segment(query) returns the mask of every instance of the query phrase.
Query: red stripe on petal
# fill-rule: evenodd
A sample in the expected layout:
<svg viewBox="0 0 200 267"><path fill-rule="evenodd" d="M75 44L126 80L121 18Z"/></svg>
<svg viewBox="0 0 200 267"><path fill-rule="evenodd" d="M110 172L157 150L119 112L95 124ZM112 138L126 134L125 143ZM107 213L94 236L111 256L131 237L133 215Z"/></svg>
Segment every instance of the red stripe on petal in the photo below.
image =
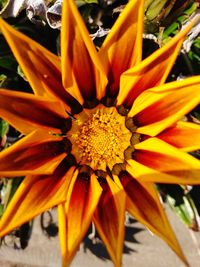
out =
<svg viewBox="0 0 200 267"><path fill-rule="evenodd" d="M63 20L61 32L61 56L63 80L64 87L81 103L85 100L90 100L96 98L101 99L104 94L104 89L107 82L107 79L104 73L104 70L99 58L95 47L90 37L86 27L78 10L73 0L69 0L63 2L63 9L62 20Z"/></svg>
<svg viewBox="0 0 200 267"><path fill-rule="evenodd" d="M131 0L127 5L119 17L106 38L99 51L99 55L105 67L109 82L107 89L107 94L110 96L116 96L119 90L119 83L121 74L128 69L132 67L141 61L142 53L142 42L143 20L143 1Z"/></svg>
<svg viewBox="0 0 200 267"><path fill-rule="evenodd" d="M181 47L181 45L185 37L191 28L193 24L192 22L190 25L183 30L175 37L171 39L168 43L148 57L135 67L123 73L120 82L120 90L118 98L118 105L123 104L127 107L130 108L134 101L141 93L147 89L157 86L161 85L165 82L170 71L175 61Z"/></svg>
<svg viewBox="0 0 200 267"><path fill-rule="evenodd" d="M167 129L158 135L158 139L159 138L170 144L187 152L196 150L200 149L200 125L194 124L195 123L181 122L182 121L179 122L173 126Z"/></svg>
<svg viewBox="0 0 200 267"><path fill-rule="evenodd" d="M186 114L192 110L195 106L199 104L200 98L200 90L199 86L200 82L200 76L195 76L181 81L171 82L164 85L147 90L140 95L135 101L129 113L129 116L134 116L135 123L142 127L138 127L137 132L149 135L154 136L158 134L165 129L171 126L179 120Z"/></svg>
<svg viewBox="0 0 200 267"><path fill-rule="evenodd" d="M0 176L15 176L31 174L47 174L52 173L57 166L62 160L66 156L65 147L61 137L52 136L47 133L36 131L23 138L15 144L4 150L0 154Z"/></svg>
<svg viewBox="0 0 200 267"><path fill-rule="evenodd" d="M103 192L100 199L96 210L94 214L94 222L97 229L109 253L112 260L116 267L121 266L121 260L123 248L124 232L124 226L125 204L125 196L124 191L120 188L107 176L107 180L101 180L100 183L103 189Z"/></svg>
<svg viewBox="0 0 200 267"><path fill-rule="evenodd" d="M59 102L55 102L50 100L49 101L42 97L38 97L31 94L23 93L15 91L6 90L0 89L0 116L6 120L18 130L26 134L38 128L48 128L48 130L54 130L58 132L59 129L62 129L65 124L66 118L68 117L63 107Z"/></svg>
<svg viewBox="0 0 200 267"><path fill-rule="evenodd" d="M14 196L10 202L2 217L0 221L0 237L6 234L15 228L30 220L34 217L48 209L53 207L65 201L66 199L66 195L69 183L71 179L72 174L74 171L74 167L68 170L62 163L55 171L52 175L46 176L27 176L22 182Z"/></svg>
<svg viewBox="0 0 200 267"><path fill-rule="evenodd" d="M29 52L29 55L33 64L34 64L35 72L36 73L38 78L43 84L46 91L53 95L58 100L62 101L65 107L69 112L69 107L73 110L74 106L78 106L80 105L78 101L68 93L66 89L63 87L62 82L62 77L60 69L55 66L51 61L49 61L40 55L33 52Z"/></svg>
<svg viewBox="0 0 200 267"><path fill-rule="evenodd" d="M144 165L157 170L162 171L169 171L173 169L174 170L180 170L185 168L185 164L179 159L178 159L172 155L169 157L166 155L160 154L159 152L155 152L143 150L138 150L134 152L134 159Z"/></svg>
<svg viewBox="0 0 200 267"><path fill-rule="evenodd" d="M163 239L174 251L180 258L183 262L187 263L187 261L178 242L168 221L161 204L157 192L156 192L154 184L150 183L140 182L130 176L127 172L120 173L120 180L127 195L127 209L131 215L142 223L154 233Z"/></svg>
<svg viewBox="0 0 200 267"><path fill-rule="evenodd" d="M79 174L77 178L77 173L73 178L68 192L66 204L59 208L59 223L60 237L60 241L63 257L63 266L68 266L70 263L73 257L91 222L93 213L98 203L102 190L94 174L90 177L86 174ZM63 234L65 235L63 238Z"/></svg>
<svg viewBox="0 0 200 267"><path fill-rule="evenodd" d="M172 183L189 184L195 184L199 183L200 179L200 162L189 154L183 152L159 139L155 138L150 138L135 145L135 151L133 154L133 158L135 159L135 163L133 160L128 160L129 165L130 163L131 168L127 168L128 172L130 170L133 176L139 179L139 177L143 180L158 182ZM135 164L137 161L140 164ZM146 166L146 168L143 167Z"/></svg>

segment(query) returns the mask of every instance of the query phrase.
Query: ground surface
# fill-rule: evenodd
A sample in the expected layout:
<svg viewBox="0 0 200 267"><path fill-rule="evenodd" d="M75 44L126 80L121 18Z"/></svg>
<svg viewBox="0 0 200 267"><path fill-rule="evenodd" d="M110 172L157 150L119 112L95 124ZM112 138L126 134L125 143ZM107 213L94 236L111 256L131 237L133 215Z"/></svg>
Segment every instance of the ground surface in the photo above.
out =
<svg viewBox="0 0 200 267"><path fill-rule="evenodd" d="M152 235L140 224L138 222L132 221L127 228L125 247L125 252L123 258L123 267L180 267L185 267L182 263L170 249L160 240L156 237ZM38 218L34 223L33 234L28 247L24 251L12 249L8 247L2 247L0 250L0 267L60 267L60 254L58 241L58 237L49 239L42 233L39 224ZM200 233L194 233L186 228L179 221L171 211L167 209L167 212L174 229L189 262L191 267L200 267ZM113 266L101 244L97 242L97 245L92 245L91 239L86 239L85 243L81 245L80 249L70 267L111 267ZM91 251L95 252L96 256Z"/></svg>

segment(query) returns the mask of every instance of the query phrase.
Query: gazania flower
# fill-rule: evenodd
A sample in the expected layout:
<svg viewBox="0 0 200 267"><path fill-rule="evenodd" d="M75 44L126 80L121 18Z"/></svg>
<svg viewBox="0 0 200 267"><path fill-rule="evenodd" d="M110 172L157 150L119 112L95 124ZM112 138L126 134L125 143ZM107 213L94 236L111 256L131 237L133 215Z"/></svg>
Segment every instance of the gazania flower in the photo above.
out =
<svg viewBox="0 0 200 267"><path fill-rule="evenodd" d="M126 210L153 232L165 240L181 259L187 264L186 260L164 213L154 183L167 183L196 184L200 183L200 162L185 152L200 149L200 127L191 123L178 121L199 103L200 95L200 77L194 77L181 81L164 84L177 56L183 40L189 29L185 29L164 46L142 61L143 1L131 0L115 24L97 53L73 0L64 1L62 20L61 41L61 59L21 33L16 31L1 19L0 27L31 86L34 94L0 89L0 116L25 135L17 142L0 153L0 175L6 177L26 176L7 208L0 222L0 232L2 236L37 215L54 206L58 206L59 232L63 261L63 266L68 266L74 255L91 222L95 224L97 230L105 245L115 266L121 266L124 232L124 215Z"/></svg>

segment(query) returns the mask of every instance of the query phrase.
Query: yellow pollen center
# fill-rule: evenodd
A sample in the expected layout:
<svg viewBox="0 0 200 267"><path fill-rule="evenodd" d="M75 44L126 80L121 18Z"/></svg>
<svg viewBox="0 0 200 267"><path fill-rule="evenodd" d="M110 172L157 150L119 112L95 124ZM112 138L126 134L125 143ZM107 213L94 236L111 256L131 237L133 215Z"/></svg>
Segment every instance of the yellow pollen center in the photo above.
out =
<svg viewBox="0 0 200 267"><path fill-rule="evenodd" d="M131 134L129 130L125 126L125 118L118 114L115 108L107 108L101 105L96 108L91 110L84 110L79 114L76 117L75 123L72 124L72 128L69 132L69 138L72 143L72 152L78 161L79 161L83 164L88 164L91 168L96 169L106 170L107 165L111 169L117 163L122 163L124 160L124 150L129 146L130 142Z"/></svg>

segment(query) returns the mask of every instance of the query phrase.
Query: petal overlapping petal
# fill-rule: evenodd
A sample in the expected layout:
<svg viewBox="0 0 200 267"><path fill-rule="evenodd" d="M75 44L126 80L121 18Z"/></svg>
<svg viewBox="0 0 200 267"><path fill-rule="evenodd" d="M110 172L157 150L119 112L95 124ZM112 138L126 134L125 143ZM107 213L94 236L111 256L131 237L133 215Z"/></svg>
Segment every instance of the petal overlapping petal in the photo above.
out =
<svg viewBox="0 0 200 267"><path fill-rule="evenodd" d="M200 149L200 125L193 123L180 121L180 122L160 133L157 137L174 146L181 149L181 150L185 152L189 152Z"/></svg>
<svg viewBox="0 0 200 267"><path fill-rule="evenodd" d="M39 131L34 131L11 146L7 148L0 153L0 176L12 177L17 176L31 175L50 174L54 171L61 161L65 158L66 154L64 145L62 141L63 139L62 137L54 136L47 132Z"/></svg>
<svg viewBox="0 0 200 267"><path fill-rule="evenodd" d="M35 96L31 94L8 90L0 89L0 117L8 121L11 125L24 134L27 134L34 130L38 128L43 128L58 133L65 123L68 116L63 107L61 103L51 100L47 100L43 97Z"/></svg>
<svg viewBox="0 0 200 267"><path fill-rule="evenodd" d="M193 22L189 25L176 36L169 41L168 43L148 57L135 67L128 70L121 75L120 84L120 89L117 101L117 104L120 105L122 104L129 108L130 108L137 96L147 89L150 88L161 85L166 81L168 75L172 68L180 50L182 43L193 24Z"/></svg>
<svg viewBox="0 0 200 267"><path fill-rule="evenodd" d="M140 95L135 101L128 115L135 118L133 119L139 127L136 132L149 135L154 136L158 134L182 118L186 114L192 110L195 106L199 104L200 100L200 89L199 85L200 81L200 76L194 77L179 81L168 83L162 86L157 87L147 90Z"/></svg>
<svg viewBox="0 0 200 267"><path fill-rule="evenodd" d="M66 109L69 109L68 105L74 105L77 101L62 87L61 66L60 59L55 55L43 47L39 44L10 26L6 22L1 19L0 22L0 26L1 30L5 37L13 53L21 67L33 90L36 95L45 96L49 96L53 95L64 103Z"/></svg>
<svg viewBox="0 0 200 267"><path fill-rule="evenodd" d="M87 231L91 222L93 213L98 203L102 190L94 174L91 177L87 179L85 177L74 175L73 179L71 183L68 191L66 204L61 204L58 209L59 213L59 232L62 252L63 258L63 267L65 267L69 265L80 243Z"/></svg>
<svg viewBox="0 0 200 267"><path fill-rule="evenodd" d="M109 79L107 90L107 94L111 96L116 96L119 90L119 85L120 75L125 71L130 68L134 66L141 61L142 55L142 43L143 21L143 1L131 0L127 5L112 28L112 31L108 35L101 47L99 53L99 55L106 69L106 72ZM135 12L132 10L138 10Z"/></svg>
<svg viewBox="0 0 200 267"><path fill-rule="evenodd" d="M58 69L59 67L60 61L58 57L55 55L51 53L46 49L33 40L22 33L21 33L13 28L2 19L0 21L0 26L1 30L5 37L14 55L22 68L22 69L32 88L37 95L46 95L46 92L43 85L41 81L42 80L37 77L37 72L36 67L31 61L29 54L29 52L31 52L37 55L41 54L44 57L46 57L47 62L56 62L53 64L56 64Z"/></svg>
<svg viewBox="0 0 200 267"><path fill-rule="evenodd" d="M33 89L36 96L0 89L0 115L21 132L28 135L0 153L0 176L27 176L22 183L11 201L0 222L0 237L49 208L58 205L59 227L59 235L64 267L69 265L92 220L96 227L116 267L120 267L123 249L125 208L153 232L165 240L183 261L187 262L168 222L154 187L155 182L165 183L200 184L200 162L177 148L187 151L199 148L199 128L192 125L176 122L200 102L200 76L163 85L173 65L185 36L192 24L182 31L166 45L141 62L142 52L143 9L144 1L131 0L109 34L98 53L89 36L88 32L73 0L63 1L63 8L61 36L61 59L27 37L11 28L6 22L0 20L0 27ZM116 164L109 165L106 160L108 174L107 178L95 177L102 172L94 169L92 159L87 160L92 174L81 172L84 150L80 158L75 155L76 147L72 152L71 147L78 144L77 139L83 131L83 140L90 130L92 144L86 142L87 149L96 151L88 154L88 158L99 153L95 148L103 147L107 140L114 144L117 156L118 143L112 142L113 134L101 138L104 133L104 128L97 132L93 129L98 123L98 119L92 127L84 126L91 123L90 117L97 119L98 115L107 127L111 120L117 120L109 130L114 131L121 113L105 121L98 105L94 113L87 110L89 105L99 103L103 97L117 97L118 91L117 105L123 105L130 110L128 116L133 118L137 133L147 135L146 140L134 145L133 159L125 160L126 171L119 173L119 180L110 170ZM71 113L70 122L78 124L71 131L66 133L67 114ZM74 105L82 109L81 104L85 110L82 114L74 116ZM188 134L194 134L195 140L190 144L187 138ZM71 134L75 136L73 145L67 140ZM83 118L88 111L89 117L85 120L78 120ZM123 124L128 121L123 116ZM156 139L150 137L159 135ZM69 150L71 154L66 158Z"/></svg>
<svg viewBox="0 0 200 267"><path fill-rule="evenodd" d="M96 228L107 249L114 264L117 267L121 266L122 254L123 250L124 228L125 201L125 195L122 189L117 186L111 179L112 178L107 177L107 182L105 181L100 182L103 189L103 192L100 198L99 203L93 217L93 219Z"/></svg>
<svg viewBox="0 0 200 267"><path fill-rule="evenodd" d="M133 177L146 181L162 183L167 183L190 184L200 184L200 162L196 159L188 154L185 153L157 138L150 138L140 143L135 145L135 149L133 156L134 160L128 160L127 171L130 172Z"/></svg>
<svg viewBox="0 0 200 267"><path fill-rule="evenodd" d="M0 221L0 236L3 236L15 228L30 220L39 214L65 201L68 186L74 167L68 170L61 164L55 171L52 175L31 176L27 176L22 182L14 196L10 202Z"/></svg>
<svg viewBox="0 0 200 267"><path fill-rule="evenodd" d="M37 76L37 78L42 84L46 93L48 94L48 97L52 98L52 97L56 99L57 100L61 101L67 111L69 111L73 110L74 106L79 106L80 104L74 97L69 94L62 84L62 78L60 70L54 65L53 66L53 62L49 62L44 55L44 59L40 54L35 53L35 51L29 51L29 57L33 65L33 69L35 68L34 72Z"/></svg>
<svg viewBox="0 0 200 267"><path fill-rule="evenodd" d="M180 247L172 230L166 216L162 206L159 199L157 191L155 189L155 185L149 182L150 183L141 182L137 180L130 176L127 172L122 172L119 177L121 183L127 196L127 202L126 206L129 213L135 218L147 227L147 228L160 237L167 243L184 262L187 262Z"/></svg>
<svg viewBox="0 0 200 267"><path fill-rule="evenodd" d="M73 0L63 1L62 25L61 38L61 53L62 73L63 83L65 88L82 104L86 100L90 100L95 98L99 99L103 97L107 80L104 70L99 58L95 47L90 37L85 25L79 12Z"/></svg>

